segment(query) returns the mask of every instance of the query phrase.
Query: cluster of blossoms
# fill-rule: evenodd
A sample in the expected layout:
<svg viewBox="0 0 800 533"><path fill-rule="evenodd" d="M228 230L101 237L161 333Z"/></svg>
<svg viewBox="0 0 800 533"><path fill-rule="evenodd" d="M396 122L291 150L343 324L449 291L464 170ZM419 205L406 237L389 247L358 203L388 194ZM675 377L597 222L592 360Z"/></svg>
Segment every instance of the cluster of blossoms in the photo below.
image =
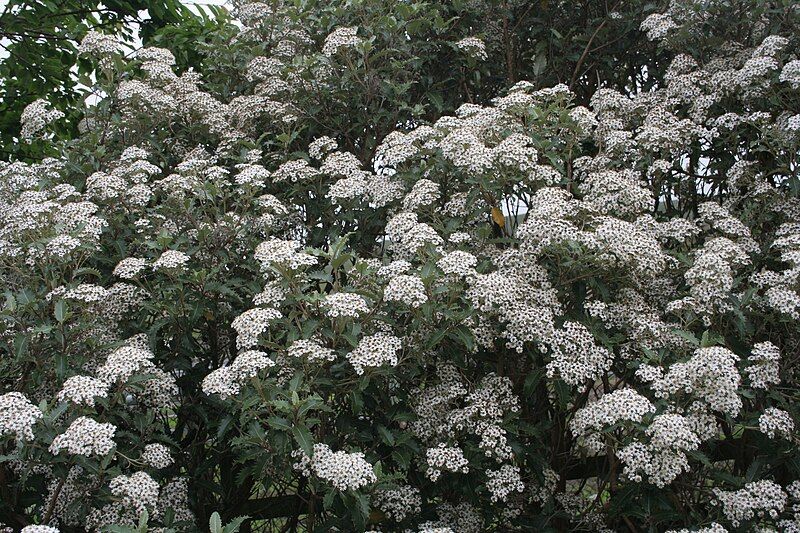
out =
<svg viewBox="0 0 800 533"><path fill-rule="evenodd" d="M106 398L108 394L109 383L100 379L89 376L74 376L67 379L63 385L57 396L58 401L70 401L76 404L83 404L92 407L95 405L95 398Z"/></svg>
<svg viewBox="0 0 800 533"><path fill-rule="evenodd" d="M42 131L49 124L59 119L64 117L64 113L58 110L51 109L49 103L44 100L39 99L26 106L21 116L21 123L22 129L20 134L23 139L31 139Z"/></svg>
<svg viewBox="0 0 800 533"><path fill-rule="evenodd" d="M157 443L153 443L145 446L142 455L142 460L148 465L158 469L166 468L174 463L168 447Z"/></svg>
<svg viewBox="0 0 800 533"><path fill-rule="evenodd" d="M635 481L642 481L642 474L646 474L648 481L658 487L665 487L684 471L690 470L686 452L696 450L699 445L700 440L693 430L689 420L679 414L663 414L655 417L652 423L645 432L650 439L647 445L637 441L630 444L619 451L619 456L625 465L624 474Z"/></svg>
<svg viewBox="0 0 800 533"><path fill-rule="evenodd" d="M264 352L257 350L246 350L238 355L229 366L223 366L213 371L204 378L202 384L202 391L207 394L219 394L222 399L238 394L242 383L258 375L260 371L274 366L275 362Z"/></svg>
<svg viewBox="0 0 800 533"><path fill-rule="evenodd" d="M83 416L74 420L69 426L66 431L55 438L50 447L51 453L58 454L62 449L71 454L89 456L103 456L109 453L115 446L113 438L117 428L113 425L108 423L100 423L90 418Z"/></svg>
<svg viewBox="0 0 800 533"><path fill-rule="evenodd" d="M373 504L384 512L388 518L397 522L401 522L408 516L413 516L421 512L421 507L422 501L419 489L408 485L402 485L395 488L376 491L372 498Z"/></svg>
<svg viewBox="0 0 800 533"><path fill-rule="evenodd" d="M294 358L304 358L310 362L319 361L332 361L336 359L337 355L334 350L322 346L318 343L312 340L306 340L305 339L295 341L289 346L287 352L289 357Z"/></svg>
<svg viewBox="0 0 800 533"><path fill-rule="evenodd" d="M436 482L442 474L442 471L452 472L469 473L468 461L464 456L463 451L458 447L448 447L445 443L441 443L437 446L427 449L426 454L426 462L428 466L426 471L426 475L431 481Z"/></svg>
<svg viewBox="0 0 800 533"><path fill-rule="evenodd" d="M741 382L741 376L736 366L739 357L728 349L720 347L711 347L697 349L686 362L673 364L664 374L660 368L642 367L637 372L640 378L651 382L651 387L660 398L681 393L690 394L707 405L709 409L737 416L742 407L742 401L738 393L738 388Z"/></svg>
<svg viewBox="0 0 800 533"><path fill-rule="evenodd" d="M734 527L738 527L742 521L747 521L757 518L770 517L774 519L783 511L787 501L787 495L779 485L772 481L766 480L761 480L745 484L744 488L734 491L725 491L718 489L714 489L714 493L717 503L721 505L724 514Z"/></svg>
<svg viewBox="0 0 800 533"><path fill-rule="evenodd" d="M600 399L577 411L570 424L570 428L574 436L580 439L581 444L591 451L598 453L606 446L603 440L602 430L614 426L619 426L623 422L641 423L646 415L655 411L653 404L647 399L632 389L622 389L603 395Z"/></svg>
<svg viewBox="0 0 800 533"><path fill-rule="evenodd" d="M323 47L322 53L328 57L335 55L339 50L358 46L363 41L357 35L358 28L354 27L339 27L326 37Z"/></svg>
<svg viewBox="0 0 800 533"><path fill-rule="evenodd" d="M237 335L236 343L238 348L249 348L257 345L259 336L268 331L271 322L282 318L282 314L275 309L269 308L255 308L245 312L240 315L232 322L231 327L236 331Z"/></svg>
<svg viewBox="0 0 800 533"><path fill-rule="evenodd" d="M22 502L42 487L36 519L71 527L135 526L144 509L158 526L197 529L188 506L189 483L219 482L232 509L248 507L249 494L311 486L324 501L331 530L362 530L349 515L401 522L403 530L443 533L522 530L555 518L577 531L629 527L618 516L659 529L648 484L670 491L657 505L672 527L695 519L713 533L748 522L795 531L799 492L758 477L796 478L793 392L800 297L800 214L794 174L800 126L796 105L800 69L791 38L767 34L783 25L759 21L734 43L718 17L726 2L670 1L668 12L649 15L639 26L665 56L621 84L598 78L595 94L521 81L497 94L471 90L474 77L502 86L488 55L506 46L512 72L517 35L504 36L488 6L481 40L465 35L460 16L444 40L475 69L456 78L470 100L441 118L426 102L392 118L386 94L417 90L383 78L385 61L399 72L407 46L438 46L437 36L399 29L405 12L430 14L416 2L392 14L393 31L374 32L368 6L354 18L344 5L319 18L292 4L234 0L241 26L228 46L208 46L208 62L227 65L223 75L176 68L176 57L166 49L146 48L125 59L114 41L93 31L81 45L81 52L128 69L120 75L107 71L115 116L107 121L103 105L90 112L77 151L98 143L103 149L34 164L0 163L0 260L8 281L0 338L21 355L6 363L45 377L46 384L8 377L0 401L0 436L8 439L12 480L35 476ZM377 94L383 105L368 128L332 129L327 114L373 112L372 102L344 100ZM213 467L207 479L167 480L164 475L196 466L186 459L201 450ZM23 131L36 135L57 115L39 101L23 117ZM603 19L589 64L624 16L616 11ZM294 449L294 470L285 464L305 422L313 442L313 454ZM648 515L612 513L622 493ZM53 456L90 467L48 468ZM722 452L746 443L748 452L732 462ZM91 474L99 461L111 461L107 480ZM570 480L577 462L598 471ZM314 513L285 521L309 528ZM213 465L218 449L237 459ZM593 76L576 71L574 89ZM722 511L704 516L714 500ZM356 79L357 92L341 84ZM124 283L102 284L113 275Z"/></svg>
<svg viewBox="0 0 800 533"><path fill-rule="evenodd" d="M13 434L17 439L30 440L34 439L33 427L43 416L42 411L28 400L22 393L16 392L10 392L0 396L0 435Z"/></svg>
<svg viewBox="0 0 800 533"><path fill-rule="evenodd" d="M774 407L770 407L765 410L763 414L759 417L759 430L771 438L783 437L784 438L791 438L795 427L794 422L789 414L785 411Z"/></svg>
<svg viewBox="0 0 800 533"><path fill-rule="evenodd" d="M491 494L491 499L493 502L500 501L506 501L511 493L516 492L522 492L524 489L524 485L520 478L520 471L519 467L508 465L503 465L499 470L487 470L487 475L488 479L486 486Z"/></svg>
<svg viewBox="0 0 800 533"><path fill-rule="evenodd" d="M327 295L323 304L325 308L326 315L332 318L356 318L369 312L369 308L366 300L361 296L357 294L340 292Z"/></svg>
<svg viewBox="0 0 800 533"><path fill-rule="evenodd" d="M292 466L307 477L313 475L325 481L338 490L342 491L357 490L376 481L376 477L372 466L365 459L362 452L348 453L343 451L333 452L326 444L316 443L313 449L313 456L309 458L302 450L294 450L293 455L299 460Z"/></svg>
<svg viewBox="0 0 800 533"><path fill-rule="evenodd" d="M403 345L401 339L392 335L384 333L377 333L372 335L366 336L359 340L358 344L354 350L347 354L347 358L350 362L357 373L362 374L365 368L374 367L378 367L386 365L393 366L397 365L398 361L398 352L402 349Z"/></svg>
<svg viewBox="0 0 800 533"><path fill-rule="evenodd" d="M413 391L416 398L412 406L417 416L411 427L415 434L426 441L433 444L444 439L456 439L464 435L476 435L479 439L478 446L487 457L493 457L499 461L510 459L512 452L504 425L504 420L519 411L519 400L513 392L509 379L491 374L482 379L481 383L470 391L454 366L442 365L438 370L439 383Z"/></svg>
<svg viewBox="0 0 800 533"><path fill-rule="evenodd" d="M403 274L392 277L384 290L384 297L386 301L395 302L399 302L411 308L417 308L424 304L428 299L423 282L419 277L410 275Z"/></svg>
<svg viewBox="0 0 800 533"><path fill-rule="evenodd" d="M471 57L480 61L484 61L488 59L485 43L482 40L475 37L467 37L455 43L456 48L464 52Z"/></svg>
<svg viewBox="0 0 800 533"><path fill-rule="evenodd" d="M109 487L112 493L121 499L123 505L127 508L133 508L140 512L146 509L154 509L157 503L159 494L159 484L154 480L145 472L137 472L129 476L123 475L116 477L109 482Z"/></svg>

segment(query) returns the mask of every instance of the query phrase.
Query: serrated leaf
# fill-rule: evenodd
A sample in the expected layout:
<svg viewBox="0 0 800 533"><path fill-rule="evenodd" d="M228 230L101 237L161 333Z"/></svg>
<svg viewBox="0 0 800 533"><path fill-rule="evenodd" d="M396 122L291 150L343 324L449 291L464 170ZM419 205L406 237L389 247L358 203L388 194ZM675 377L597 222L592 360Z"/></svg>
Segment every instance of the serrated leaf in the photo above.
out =
<svg viewBox="0 0 800 533"><path fill-rule="evenodd" d="M249 518L249 516L242 516L232 519L224 528L222 533L236 533L239 529L243 522Z"/></svg>
<svg viewBox="0 0 800 533"><path fill-rule="evenodd" d="M292 427L292 433L295 440L307 456L311 457L313 454L313 439L309 430L305 425L296 425Z"/></svg>
<svg viewBox="0 0 800 533"><path fill-rule="evenodd" d="M223 533L222 522L219 513L215 511L211 516L209 520L209 525L210 533Z"/></svg>
<svg viewBox="0 0 800 533"><path fill-rule="evenodd" d="M276 416L272 416L267 419L268 424L273 428L282 431L290 431L292 428L290 421L285 418Z"/></svg>

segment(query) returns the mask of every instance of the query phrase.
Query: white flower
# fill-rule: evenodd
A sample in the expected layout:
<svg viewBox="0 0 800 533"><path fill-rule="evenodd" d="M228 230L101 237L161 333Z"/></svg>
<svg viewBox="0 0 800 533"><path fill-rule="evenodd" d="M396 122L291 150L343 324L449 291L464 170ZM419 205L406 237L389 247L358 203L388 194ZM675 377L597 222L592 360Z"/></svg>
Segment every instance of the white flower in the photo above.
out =
<svg viewBox="0 0 800 533"><path fill-rule="evenodd" d="M794 430L795 425L789 413L780 409L771 407L765 409L764 413L759 418L759 430L771 438L781 437L790 439Z"/></svg>
<svg viewBox="0 0 800 533"><path fill-rule="evenodd" d="M328 294L322 304L325 309L325 313L328 317L335 318L345 317L350 318L356 318L369 313L369 307L365 298L357 294L350 293L339 292Z"/></svg>
<svg viewBox="0 0 800 533"><path fill-rule="evenodd" d="M0 396L0 435L14 434L18 440L32 440L34 436L32 429L36 422L43 417L42 411L34 405L20 392L10 392Z"/></svg>
<svg viewBox="0 0 800 533"><path fill-rule="evenodd" d="M323 55L330 57L336 54L340 49L347 48L352 48L358 46L363 40L357 36L357 27L340 27L335 30L326 37L322 51Z"/></svg>
<svg viewBox="0 0 800 533"><path fill-rule="evenodd" d="M490 493L492 502L502 501L506 501L510 493L517 492L523 492L525 487L520 477L520 467L509 465L504 465L498 470L487 470L487 475L488 479L486 486Z"/></svg>
<svg viewBox="0 0 800 533"><path fill-rule="evenodd" d="M313 446L313 457L309 458L302 450L296 450L292 453L299 461L292 466L307 476L314 475L328 482L339 491L357 490L378 480L372 466L365 459L362 452L348 453L343 451L333 452L327 445L319 443Z"/></svg>
<svg viewBox="0 0 800 533"><path fill-rule="evenodd" d="M257 345L259 336L267 331L271 322L282 318L282 314L275 309L269 308L254 308L243 313L233 320L231 326L237 333L236 343L238 348L249 348Z"/></svg>
<svg viewBox="0 0 800 533"><path fill-rule="evenodd" d="M402 341L397 337L384 333L378 333L373 335L367 336L362 338L355 349L347 355L357 374L363 374L365 367L377 367L385 365L395 366L398 362L397 353L402 347Z"/></svg>
<svg viewBox="0 0 800 533"><path fill-rule="evenodd" d="M109 487L113 495L120 498L125 508L134 509L139 513L147 509L154 509L157 504L159 495L159 484L146 473L141 471L135 473L130 476L121 475L114 478L109 482Z"/></svg>
<svg viewBox="0 0 800 533"><path fill-rule="evenodd" d="M159 258L154 261L152 265L153 270L166 270L185 269L186 267L186 263L190 260L189 256L182 252L175 250L167 250L162 253Z"/></svg>
<svg viewBox="0 0 800 533"><path fill-rule="evenodd" d="M384 290L384 297L386 301L391 301L400 302L412 308L418 308L429 300L423 283L420 277L402 274L392 277Z"/></svg>
<svg viewBox="0 0 800 533"><path fill-rule="evenodd" d="M145 463L154 468L161 469L166 468L175 462L171 455L168 447L158 443L152 443L146 445L142 454L142 459Z"/></svg>
<svg viewBox="0 0 800 533"><path fill-rule="evenodd" d="M436 447L428 448L426 452L426 460L428 467L426 471L426 475L431 481L436 482L443 471L467 473L469 472L468 462L464 456L463 451L458 447L449 447L444 443L440 443Z"/></svg>
<svg viewBox="0 0 800 533"><path fill-rule="evenodd" d="M95 398L98 397L106 398L109 385L106 381L88 376L73 376L66 380L57 396L59 401L70 401L76 404L86 405L92 407L95 405Z"/></svg>
<svg viewBox="0 0 800 533"><path fill-rule="evenodd" d="M109 423L100 423L87 417L83 416L74 420L65 432L55 437L50 447L50 452L56 455L64 448L71 454L89 456L104 456L114 448L115 444L112 439L116 431L116 427Z"/></svg>
<svg viewBox="0 0 800 533"><path fill-rule="evenodd" d="M455 43L455 45L458 49L463 51L468 55L473 58L480 61L485 61L488 57L485 44L482 40L475 37L466 37Z"/></svg>

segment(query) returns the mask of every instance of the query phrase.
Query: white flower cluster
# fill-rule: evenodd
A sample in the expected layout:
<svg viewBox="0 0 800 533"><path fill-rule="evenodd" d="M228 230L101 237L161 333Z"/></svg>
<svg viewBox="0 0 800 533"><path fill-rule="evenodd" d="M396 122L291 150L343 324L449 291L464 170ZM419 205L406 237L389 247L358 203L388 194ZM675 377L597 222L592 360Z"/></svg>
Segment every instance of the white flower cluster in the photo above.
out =
<svg viewBox="0 0 800 533"><path fill-rule="evenodd" d="M562 328L555 330L547 341L551 349L551 360L547 365L547 373L548 377L558 376L570 385L578 385L590 379L596 379L602 371L609 369L613 361L612 354L605 348L596 343L593 336L585 326L576 322L566 322Z"/></svg>
<svg viewBox="0 0 800 533"><path fill-rule="evenodd" d="M689 420L678 414L662 414L655 417L645 433L650 437L650 442L646 445L636 441L619 451L618 456L625 465L624 473L628 478L638 482L642 480L642 474L646 474L648 482L660 488L667 485L683 472L689 470L688 459L685 452L696 450L700 443L700 439L693 431Z"/></svg>
<svg viewBox="0 0 800 533"><path fill-rule="evenodd" d="M269 328L271 322L281 319L283 315L275 309L271 308L256 308L246 311L233 320L231 326L237 333L236 344L239 349L255 347L258 343L258 337L266 332Z"/></svg>
<svg viewBox="0 0 800 533"><path fill-rule="evenodd" d="M441 194L438 184L430 180L424 178L419 180L413 185L412 189L403 199L402 207L404 211L414 211L424 207L429 207L440 198Z"/></svg>
<svg viewBox="0 0 800 533"><path fill-rule="evenodd" d="M716 488L712 490L716 498L716 503L722 504L722 509L724 514L734 527L739 527L741 522L763 517L777 518L784 509L787 502L787 495L778 483L768 480L760 480L745 484L744 488L734 491L726 491Z"/></svg>
<svg viewBox="0 0 800 533"><path fill-rule="evenodd" d="M276 182L289 181L293 183L309 180L319 175L320 171L310 166L307 160L302 159L288 161L282 164L272 175L273 181Z"/></svg>
<svg viewBox="0 0 800 533"><path fill-rule="evenodd" d="M333 318L357 318L370 312L366 299L362 296L354 293L338 292L329 294L325 298L323 304L327 316Z"/></svg>
<svg viewBox="0 0 800 533"><path fill-rule="evenodd" d="M480 61L484 61L488 59L485 43L481 39L474 37L466 37L455 43L456 48L464 52L471 57Z"/></svg>
<svg viewBox="0 0 800 533"><path fill-rule="evenodd" d="M357 36L358 27L340 27L335 30L326 37L323 47L322 52L326 56L330 57L334 55L342 49L357 47L363 40Z"/></svg>
<svg viewBox="0 0 800 533"><path fill-rule="evenodd" d="M417 416L411 427L416 435L429 442L436 442L446 439L456 439L464 432L478 436L480 440L479 445L487 457L494 457L499 461L511 458L511 449L507 441L506 431L502 426L506 416L519 411L519 399L513 394L511 382L508 378L489 374L470 393L455 367L446 364L440 366L437 371L439 382L413 391L413 395L416 399L412 406Z"/></svg>
<svg viewBox="0 0 800 533"><path fill-rule="evenodd" d="M660 369L655 369L645 381L652 381L651 386L658 396L663 398L680 393L689 394L705 403L709 409L736 416L742 408L742 401L738 393L741 377L736 366L739 357L728 349L720 347L697 348L687 362L673 364L662 378ZM637 373L644 379L647 374Z"/></svg>
<svg viewBox="0 0 800 533"><path fill-rule="evenodd" d="M311 158L318 160L322 160L327 153L338 149L338 143L333 139L327 136L323 136L316 139L309 144L308 153Z"/></svg>
<svg viewBox="0 0 800 533"><path fill-rule="evenodd" d="M695 529L691 529L670 530L665 533L728 533L728 530L719 524L715 522L710 525L711 526L700 528Z"/></svg>
<svg viewBox="0 0 800 533"><path fill-rule="evenodd" d="M46 100L38 99L27 105L23 111L20 118L21 124L21 130L20 135L23 139L30 140L44 130L47 125L65 116L63 112L56 110L50 108L50 104Z"/></svg>
<svg viewBox="0 0 800 533"><path fill-rule="evenodd" d="M293 454L299 461L292 466L307 476L313 475L328 482L339 491L357 490L377 481L372 465L365 460L364 454L360 452L348 453L343 451L333 452L326 444L316 443L313 449L313 455L310 459L302 450L295 450Z"/></svg>
<svg viewBox="0 0 800 533"><path fill-rule="evenodd" d="M438 249L443 243L443 239L430 225L418 221L416 213L403 211L392 217L386 225L386 233L390 241L390 246L396 259L411 259L424 247L430 245Z"/></svg>
<svg viewBox="0 0 800 533"><path fill-rule="evenodd" d="M95 397L106 398L108 393L109 383L100 379L89 376L73 376L66 380L57 396L58 401L70 401L76 404L94 407L95 403Z"/></svg>
<svg viewBox="0 0 800 533"><path fill-rule="evenodd" d="M158 271L171 271L185 269L190 257L185 253L175 250L165 250L152 264L152 269Z"/></svg>
<svg viewBox="0 0 800 533"><path fill-rule="evenodd" d="M155 367L152 361L154 355L150 350L132 345L127 345L119 348L108 355L104 364L98 368L96 374L99 379L107 383L123 382L128 380L131 376L137 373L144 373L152 371Z"/></svg>
<svg viewBox="0 0 800 533"><path fill-rule="evenodd" d="M142 459L145 463L154 468L161 469L166 468L175 462L167 446L157 443L152 443L146 445L142 454Z"/></svg>
<svg viewBox="0 0 800 533"><path fill-rule="evenodd" d="M431 481L436 482L444 471L453 472L468 473L469 469L468 462L464 455L462 449L456 446L449 447L444 443L439 443L438 445L427 449L426 454L426 462L428 466L426 471L426 475Z"/></svg>
<svg viewBox="0 0 800 533"><path fill-rule="evenodd" d="M157 505L159 494L159 486L157 482L145 472L140 471L135 473L130 476L121 475L114 478L109 482L109 488L114 495L121 499L122 504L125 508L134 509L139 513L148 509L153 510Z"/></svg>
<svg viewBox="0 0 800 533"><path fill-rule="evenodd" d="M655 13L648 16L641 24L641 30L646 32L648 39L652 41L663 40L674 29L678 27L678 26L669 15L660 13Z"/></svg>
<svg viewBox="0 0 800 533"><path fill-rule="evenodd" d="M492 502L502 501L505 502L510 494L514 492L523 492L525 487L520 477L520 467L509 465L503 465L499 470L486 470L487 478L486 486L490 493Z"/></svg>
<svg viewBox="0 0 800 533"><path fill-rule="evenodd" d="M770 407L765 409L764 413L759 418L759 430L771 438L781 437L790 439L794 431L795 425L789 413L783 410L774 407Z"/></svg>
<svg viewBox="0 0 800 533"><path fill-rule="evenodd" d="M411 308L418 308L429 300L428 299L422 279L417 276L411 275L401 274L391 278L384 290L384 297L386 301L393 302L399 302Z"/></svg>
<svg viewBox="0 0 800 533"><path fill-rule="evenodd" d="M129 280L133 279L147 267L147 261L143 259L132 257L121 260L114 269L113 274L120 278Z"/></svg>
<svg viewBox="0 0 800 533"><path fill-rule="evenodd" d="M378 490L373 494L372 499L373 505L382 511L388 519L398 522L402 521L408 516L417 516L421 511L422 500L418 489L409 485L401 485L394 488Z"/></svg>
<svg viewBox="0 0 800 533"><path fill-rule="evenodd" d="M76 301L90 304L104 301L108 296L108 290L103 287L92 284L82 283L72 288L60 287L48 294L50 300L60 293L63 299Z"/></svg>
<svg viewBox="0 0 800 533"><path fill-rule="evenodd" d="M772 385L776 385L780 383L779 369L780 351L775 345L768 341L755 344L748 360L751 364L743 370L749 377L751 386L755 388L767 389Z"/></svg>
<svg viewBox="0 0 800 533"><path fill-rule="evenodd" d="M302 251L298 251L302 245L299 242L290 240L284 240L273 238L258 245L255 251L255 259L261 263L262 272L266 272L271 267L276 266L296 270L304 266L312 266L318 263L316 258Z"/></svg>
<svg viewBox="0 0 800 533"><path fill-rule="evenodd" d="M437 261L437 266L447 275L459 278L463 278L472 276L476 274L475 267L477 264L477 258L471 253L459 250L455 250L447 253Z"/></svg>
<svg viewBox="0 0 800 533"><path fill-rule="evenodd" d="M60 533L60 530L58 528L49 526L41 525L29 525L22 528L21 533Z"/></svg>
<svg viewBox="0 0 800 533"><path fill-rule="evenodd" d="M209 373L203 380L201 387L204 393L209 395L219 394L222 399L238 394L243 383L258 375L260 371L274 366L275 362L264 352L256 350L248 350L239 354L229 366L223 366Z"/></svg>
<svg viewBox="0 0 800 533"><path fill-rule="evenodd" d="M306 358L309 362L326 361L334 361L337 357L336 351L323 346L313 340L302 339L293 342L288 348L287 352L289 357L294 358Z"/></svg>
<svg viewBox="0 0 800 533"><path fill-rule="evenodd" d="M78 49L79 53L84 54L94 55L98 57L106 57L120 52L120 43L112 36L95 31L89 31L84 37L81 42Z"/></svg>
<svg viewBox="0 0 800 533"><path fill-rule="evenodd" d="M561 307L556 292L551 285L544 268L530 261L530 256L520 251L513 250L503 254L497 262L503 266L502 270L485 274L480 274L470 278L466 296L471 302L474 308L482 313L486 318L495 315L505 326L501 334L506 340L506 346L520 353L524 352L525 342L545 342L553 337L555 316L560 313ZM481 345L491 349L494 341L494 331L485 330L479 326L473 332Z"/></svg>
<svg viewBox="0 0 800 533"><path fill-rule="evenodd" d="M402 343L401 339L392 335L381 332L375 334L363 337L354 350L347 354L347 358L353 366L357 374L363 374L365 368L372 367L379 367L385 365L395 366L398 362L398 356L397 352L402 349Z"/></svg>
<svg viewBox="0 0 800 533"><path fill-rule="evenodd" d="M0 436L11 434L15 435L17 439L24 440L32 440L34 436L32 428L43 416L42 411L34 405L20 392L10 392L0 396Z"/></svg>
<svg viewBox="0 0 800 533"><path fill-rule="evenodd" d="M55 437L50 447L50 452L56 455L64 448L71 454L89 456L106 456L115 446L113 438L117 428L111 423L100 423L83 415L72 422L65 432Z"/></svg>
<svg viewBox="0 0 800 533"><path fill-rule="evenodd" d="M618 426L623 422L641 423L646 415L655 411L655 407L649 400L632 389L626 388L603 395L600 399L578 410L570 423L570 428L573 434L585 448L595 453L600 453L606 445L602 431L613 426Z"/></svg>

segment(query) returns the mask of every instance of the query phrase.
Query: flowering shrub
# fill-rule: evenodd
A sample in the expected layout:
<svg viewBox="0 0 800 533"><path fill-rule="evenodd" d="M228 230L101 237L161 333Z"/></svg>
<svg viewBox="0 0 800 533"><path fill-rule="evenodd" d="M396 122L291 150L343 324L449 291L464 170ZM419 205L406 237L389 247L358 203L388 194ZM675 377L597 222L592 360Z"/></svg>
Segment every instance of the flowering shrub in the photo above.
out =
<svg viewBox="0 0 800 533"><path fill-rule="evenodd" d="M800 461L795 430L800 306L800 219L797 6L741 9L728 3L675 0L649 16L642 5L603 14L601 28L624 21L668 68L639 67L625 84L582 76L581 66L596 44L589 38L571 85L516 80L517 70L493 71L505 43L443 16L445 5L402 3L389 18L379 2L333 7L236 2L241 28L223 27L198 70L176 71L170 50L147 48L128 58L100 35L89 34L81 51L98 63L103 101L87 111L83 136L58 145L61 157L0 165L0 261L5 289L0 367L0 515L11 530L195 531L210 522L212 530L465 532L498 531L796 531L800 526ZM418 69L462 84L467 102L450 107L428 87L406 100ZM57 117L37 102L28 131L40 136ZM467 69L494 74L487 83L463 78ZM437 71L436 47L448 52L448 72Z"/></svg>

